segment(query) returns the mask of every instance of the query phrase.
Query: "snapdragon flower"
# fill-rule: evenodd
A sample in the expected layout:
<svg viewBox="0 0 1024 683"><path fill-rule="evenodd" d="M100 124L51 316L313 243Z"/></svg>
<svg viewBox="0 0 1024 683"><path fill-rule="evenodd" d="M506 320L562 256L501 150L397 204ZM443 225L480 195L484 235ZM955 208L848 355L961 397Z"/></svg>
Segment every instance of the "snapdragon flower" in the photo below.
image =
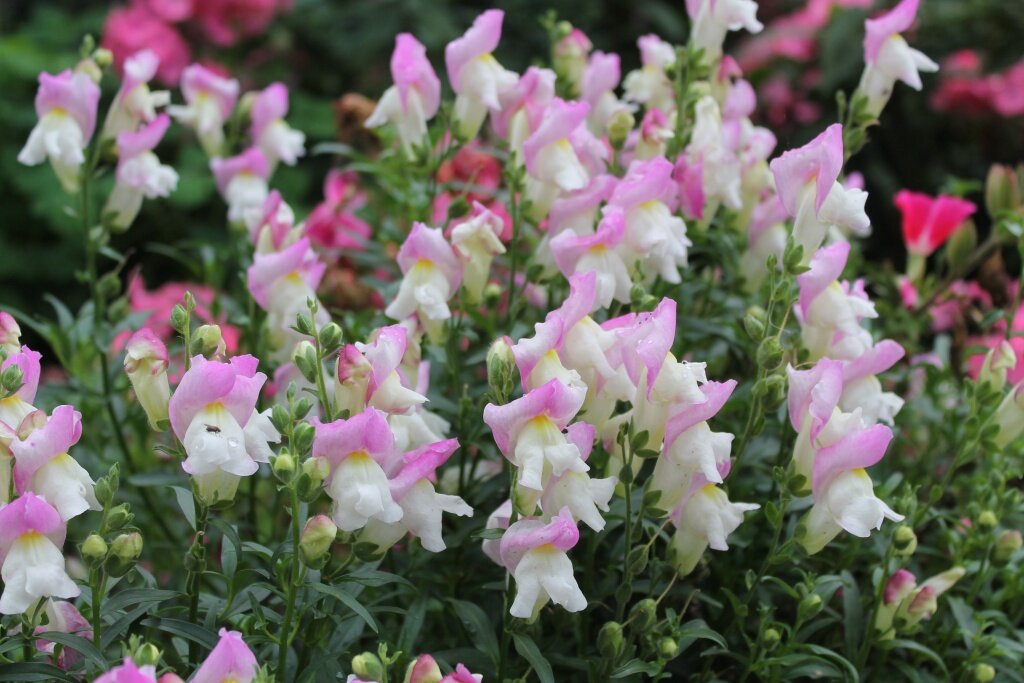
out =
<svg viewBox="0 0 1024 683"><path fill-rule="evenodd" d="M887 104L897 81L902 81L915 90L922 90L920 72L935 72L939 70L939 65L919 51L909 46L901 34L913 25L921 0L901 0L897 6L883 15L865 21L864 55L866 64L856 94L867 97L869 113L877 117Z"/></svg>
<svg viewBox="0 0 1024 683"><path fill-rule="evenodd" d="M126 656L122 664L111 669L96 679L94 683L157 683L156 670L153 665L137 666L130 656Z"/></svg>
<svg viewBox="0 0 1024 683"><path fill-rule="evenodd" d="M585 235L578 235L567 229L550 240L550 247L554 260L562 274L568 279L575 273L595 272L597 279L597 295L594 302L594 308L609 308L613 300L625 303L629 301L632 284L628 267L620 247L625 237L626 226L624 212L616 207L606 207L595 232Z"/></svg>
<svg viewBox="0 0 1024 683"><path fill-rule="evenodd" d="M0 509L0 572L5 587L0 598L0 614L22 614L29 610L42 598L55 597L69 599L79 596L80 590L65 571L65 560L61 551L66 536L66 525L58 511L41 497L28 491Z"/></svg>
<svg viewBox="0 0 1024 683"><path fill-rule="evenodd" d="M400 325L391 325L378 330L373 341L368 344L359 343L345 346L340 354L336 368L335 398L338 409L348 410L350 415L361 413L368 406L389 414L405 414L426 401L426 397L407 386L399 367L409 342L407 329Z"/></svg>
<svg viewBox="0 0 1024 683"><path fill-rule="evenodd" d="M588 473L568 470L559 475L553 476L549 480L539 501L541 510L550 515L555 515L557 511L568 510L573 519L582 522L595 531L601 531L605 526L605 520L601 513L609 511L609 503L614 492L617 481L615 477L591 478ZM581 421L568 426L566 438L579 449L581 459L586 462L590 455L595 441L596 430L593 425Z"/></svg>
<svg viewBox="0 0 1024 683"><path fill-rule="evenodd" d="M331 170L324 181L324 200L314 208L307 218L304 225L305 234L316 244L326 249L330 255L345 250L362 251L373 233L371 227L355 213L367 203L367 195L362 190L354 173L336 170Z"/></svg>
<svg viewBox="0 0 1024 683"><path fill-rule="evenodd" d="M510 609L510 615L533 621L550 600L571 612L578 612L586 608L587 602L574 577L572 563L566 553L576 545L579 539L579 531L568 509L565 508L548 522L537 519L518 520L508 528L501 539L500 552L502 563L512 574L516 582L516 596Z"/></svg>
<svg viewBox="0 0 1024 683"><path fill-rule="evenodd" d="M0 399L0 421L13 430L17 432L22 420L35 410L33 403L38 389L41 371L40 359L42 354L32 350L27 346L21 346L17 352L9 354L0 365L0 371L16 365L20 370L22 375L22 386L12 394Z"/></svg>
<svg viewBox="0 0 1024 683"><path fill-rule="evenodd" d="M88 510L101 510L94 492L94 483L87 471L69 454L71 447L77 443L81 436L81 414L69 405L57 406L43 425L35 429L22 440L11 441L10 449L15 459L13 473L15 487L19 494L30 491L45 498L59 513L65 522Z"/></svg>
<svg viewBox="0 0 1024 683"><path fill-rule="evenodd" d="M524 143L541 125L554 98L556 75L552 70L536 67L529 67L514 86L500 93L501 110L492 115L492 123L498 136L508 141L511 159L520 164L524 163L523 148Z"/></svg>
<svg viewBox="0 0 1024 683"><path fill-rule="evenodd" d="M583 125L590 107L584 102L570 102L556 98L549 105L539 126L523 143L523 156L528 175L526 192L532 203L531 210L536 218L547 214L550 205L559 192L567 193L582 189L587 185L590 176L571 140L571 136Z"/></svg>
<svg viewBox="0 0 1024 683"><path fill-rule="evenodd" d="M722 115L718 103L710 96L706 96L697 101L694 112L695 120L690 140L683 154L689 168L699 169L704 201L714 200L731 209L740 209L743 204L741 189L742 174L739 158L727 144L722 122Z"/></svg>
<svg viewBox="0 0 1024 683"><path fill-rule="evenodd" d="M553 258L550 241L559 234L568 230L579 236L592 235L597 224L601 205L609 199L619 180L614 176L606 173L602 173L591 177L586 187L575 192L562 195L553 200L549 209L547 223L547 230L537 248L536 259L551 274L557 271Z"/></svg>
<svg viewBox="0 0 1024 683"><path fill-rule="evenodd" d="M463 277L462 284L467 303L474 304L480 301L489 277L491 265L494 257L505 253L506 249L501 239L504 229L504 220L479 202L474 202L470 218L459 223L452 229L450 238L453 249L463 263Z"/></svg>
<svg viewBox="0 0 1024 683"><path fill-rule="evenodd" d="M157 109L170 104L170 93L166 91L151 91L149 83L156 75L160 65L160 60L156 53L148 49L144 49L125 59L121 85L108 111L101 134L102 139L117 138L121 133L134 131L139 123L150 122L157 117Z"/></svg>
<svg viewBox="0 0 1024 683"><path fill-rule="evenodd" d="M664 155L669 141L674 137L674 114L670 117L657 108L650 108L645 112L638 131L634 134L633 159L638 160L647 160Z"/></svg>
<svg viewBox="0 0 1024 683"><path fill-rule="evenodd" d="M938 598L952 588L966 573L965 568L957 566L931 577L918 587L915 575L904 569L899 569L889 579L884 590L884 598L876 614L874 626L883 639L893 639L897 631L909 629L934 615L938 608Z"/></svg>
<svg viewBox="0 0 1024 683"><path fill-rule="evenodd" d="M740 269L746 279L748 291L756 291L768 275L767 263L770 256L775 256L777 267L782 265L789 233L786 223L787 212L776 194L772 193L751 209L747 235L747 249L741 258Z"/></svg>
<svg viewBox="0 0 1024 683"><path fill-rule="evenodd" d="M789 215L795 217L793 232L794 243L803 247L805 264L822 242L831 226L838 226L857 234L863 234L870 228L870 221L863 210L867 195L863 190L845 187L837 181L844 162L842 126L834 123L805 146L787 151L770 163L779 197Z"/></svg>
<svg viewBox="0 0 1024 683"><path fill-rule="evenodd" d="M368 408L363 412L346 419L316 425L316 434L313 445L313 457L327 458L331 472L325 483L326 491L333 502L332 518L340 530L348 532L363 528L372 518L387 525L400 521L404 511L395 501L392 495L386 470L391 468L398 457L392 432L383 413L373 408Z"/></svg>
<svg viewBox="0 0 1024 683"><path fill-rule="evenodd" d="M584 32L577 28L572 28L568 33L555 43L552 49L552 58L553 64L560 77L564 80L568 92L575 96L579 95L583 76L593 44Z"/></svg>
<svg viewBox="0 0 1024 683"><path fill-rule="evenodd" d="M397 260L404 276L398 294L385 310L385 314L392 319L401 321L414 314L432 339L437 340L442 337L443 322L452 316L447 303L457 290L462 278L462 265L440 229L428 227L422 223L416 222L398 252Z"/></svg>
<svg viewBox="0 0 1024 683"><path fill-rule="evenodd" d="M181 89L187 104L171 106L168 110L172 116L195 131L204 150L211 157L217 157L221 155L224 142L224 124L231 115L239 94L239 84L236 79L226 78L199 64L193 64L185 68L181 80Z"/></svg>
<svg viewBox="0 0 1024 683"><path fill-rule="evenodd" d="M444 464L459 447L457 439L448 439L418 449L403 455L403 465L393 475L389 481L391 495L401 508L403 513L400 521L388 523L377 519L370 519L358 539L359 543L366 542L373 543L380 551L384 551L403 537L407 532L420 539L423 548L431 552L442 552L446 547L442 537L442 512L463 516L472 516L473 510L461 497L438 493L433 482L436 478L436 470Z"/></svg>
<svg viewBox="0 0 1024 683"><path fill-rule="evenodd" d="M228 158L214 157L209 163L220 193L228 205L228 221L246 222L250 214L262 215L262 208L269 192L268 183L270 168L267 158L258 147L250 147L238 155Z"/></svg>
<svg viewBox="0 0 1024 683"><path fill-rule="evenodd" d="M615 91L621 79L621 64L619 55L595 50L590 56L583 74L580 87L580 99L590 105L587 122L592 133L599 136L606 134L608 121L615 112L626 107L617 97Z"/></svg>
<svg viewBox="0 0 1024 683"><path fill-rule="evenodd" d="M699 49L703 49L705 58L713 63L721 57L723 44L728 32L744 29L753 34L759 33L765 27L756 17L758 6L754 0L687 0L686 5L687 12L692 22L691 29L691 45Z"/></svg>
<svg viewBox="0 0 1024 683"><path fill-rule="evenodd" d="M191 679L191 683L252 683L258 672L258 664L255 656L243 640L241 633L220 628L218 642Z"/></svg>
<svg viewBox="0 0 1024 683"><path fill-rule="evenodd" d="M877 375L889 369L905 355L904 347L892 340L882 340L863 352L859 357L843 362L843 389L839 404L840 409L848 412L860 408L864 420L869 424L883 422L891 425L896 415L904 405L904 399L892 392L884 391Z"/></svg>
<svg viewBox="0 0 1024 683"><path fill-rule="evenodd" d="M17 158L20 163L31 166L37 165L48 159L64 190L70 193L78 192L79 170L85 161L84 151L95 130L100 90L88 75L66 70L56 75L41 72L38 77L39 85L35 100L35 109L39 120Z"/></svg>
<svg viewBox="0 0 1024 683"><path fill-rule="evenodd" d="M464 141L475 138L489 110L493 112L501 109L500 94L515 85L518 79L517 75L501 66L492 54L500 41L504 12L495 8L484 12L475 19L473 24L464 35L448 44L445 50L445 58L449 82L456 94L453 117L456 123L456 135Z"/></svg>
<svg viewBox="0 0 1024 683"><path fill-rule="evenodd" d="M108 198L103 211L114 228L124 231L132 224L141 208L144 198L168 197L177 187L179 176L171 166L162 164L153 151L162 139L170 124L170 118L165 114L160 114L136 131L121 132L117 137L118 161L115 186Z"/></svg>
<svg viewBox="0 0 1024 683"><path fill-rule="evenodd" d="M411 155L414 148L427 143L427 122L437 114L441 100L441 84L432 66L426 56L426 48L410 33L399 33L395 39L395 47L391 57L390 68L394 85L386 90L365 125L371 129L390 123L396 126L401 143L407 154Z"/></svg>
<svg viewBox="0 0 1024 683"><path fill-rule="evenodd" d="M844 360L858 357L872 346L870 334L860 326L861 319L878 317L874 305L867 297L862 288L839 282L838 278L845 267L850 249L849 243L839 242L818 250L810 260L809 270L796 277L800 290L796 315L802 324L802 338L812 360L827 356Z"/></svg>
<svg viewBox="0 0 1024 683"><path fill-rule="evenodd" d="M4 359L20 350L21 346L20 342L21 330L15 318L5 311L0 311L0 356Z"/></svg>
<svg viewBox="0 0 1024 683"><path fill-rule="evenodd" d="M901 225L904 242L912 258L922 259L927 257L952 236L978 208L974 203L954 196L942 195L931 197L925 194L901 190L893 198L894 203L901 213ZM917 266L923 270L923 262Z"/></svg>
<svg viewBox="0 0 1024 683"><path fill-rule="evenodd" d="M673 46L652 33L638 38L638 45L641 57L642 68L626 74L623 84L625 100L643 105L649 108L657 108L667 113L675 110L675 95L672 83L664 71L676 63L676 55Z"/></svg>
<svg viewBox="0 0 1024 683"><path fill-rule="evenodd" d="M253 102L251 112L251 138L263 153L272 172L279 161L289 166L295 165L297 159L305 154L305 134L289 126L284 119L289 109L289 89L282 83L272 83L258 94Z"/></svg>
<svg viewBox="0 0 1024 683"><path fill-rule="evenodd" d="M92 640L93 636L92 627L88 621L70 601L47 599L44 611L47 621L46 625L40 625L35 628L36 636L49 632L65 633ZM55 662L61 669L68 670L83 660L85 656L71 648L62 648L55 658ZM56 651L56 643L41 637L37 637L35 646L38 651L53 655Z"/></svg>
<svg viewBox="0 0 1024 683"><path fill-rule="evenodd" d="M181 467L195 478L200 498L207 504L233 499L240 479L255 473L261 462L268 462L272 453L268 443L277 443L281 436L269 421L269 409L263 413L256 412L256 402L267 375L257 371L258 360L251 355L235 356L228 362L210 361L198 354L191 361L191 366L182 378L169 401L169 418L174 433L184 446L187 456Z"/></svg>

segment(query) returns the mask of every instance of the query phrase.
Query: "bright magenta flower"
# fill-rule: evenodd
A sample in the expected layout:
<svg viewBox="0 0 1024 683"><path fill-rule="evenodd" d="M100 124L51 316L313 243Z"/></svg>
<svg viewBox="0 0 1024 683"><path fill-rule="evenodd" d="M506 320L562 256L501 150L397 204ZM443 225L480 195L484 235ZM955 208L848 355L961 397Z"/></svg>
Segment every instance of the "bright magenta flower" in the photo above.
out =
<svg viewBox="0 0 1024 683"><path fill-rule="evenodd" d="M904 241L909 252L914 255L927 256L948 240L953 233L975 212L977 207L973 202L955 197L944 195L933 197L924 194L902 190L895 195L894 202L902 215L902 229Z"/></svg>

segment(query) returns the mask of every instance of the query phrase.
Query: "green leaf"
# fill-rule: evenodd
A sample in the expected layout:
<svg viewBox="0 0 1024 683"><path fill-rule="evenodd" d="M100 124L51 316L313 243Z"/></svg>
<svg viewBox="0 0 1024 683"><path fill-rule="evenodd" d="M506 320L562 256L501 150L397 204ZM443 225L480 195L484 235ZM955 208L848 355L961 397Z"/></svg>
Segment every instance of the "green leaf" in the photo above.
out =
<svg viewBox="0 0 1024 683"><path fill-rule="evenodd" d="M518 633L513 633L514 645L516 650L533 668L537 676L541 683L554 683L555 679L550 664L542 654L534 641L529 635Z"/></svg>
<svg viewBox="0 0 1024 683"><path fill-rule="evenodd" d="M690 645L694 641L700 639L710 640L724 649L728 649L728 644L724 637L716 631L707 626L706 622L701 619L696 619L683 624L679 635L682 643L679 651L681 651Z"/></svg>
<svg viewBox="0 0 1024 683"><path fill-rule="evenodd" d="M498 643L494 628L489 618L477 604L466 601L453 599L449 600L462 623L468 631L475 646L489 657L496 666L499 659L499 650Z"/></svg>
<svg viewBox="0 0 1024 683"><path fill-rule="evenodd" d="M196 530L196 523L194 499L193 495L191 491L182 487L176 486L170 486L175 494L177 502L188 523L193 530Z"/></svg>
<svg viewBox="0 0 1024 683"><path fill-rule="evenodd" d="M425 619L427 607L427 598L419 598L412 603L407 612L403 622L398 641L397 649L406 652L412 652L416 644Z"/></svg>
<svg viewBox="0 0 1024 683"><path fill-rule="evenodd" d="M929 648L914 641L906 639L895 639L879 643L880 647L891 650L903 649L918 653L924 656L936 664L943 673L948 677L949 673L943 657L938 654Z"/></svg>
<svg viewBox="0 0 1024 683"><path fill-rule="evenodd" d="M37 639L38 638L60 644L67 648L70 648L80 653L96 665L99 670L105 670L107 667L107 662L101 653L92 642L80 636L68 633L58 632L48 632L36 635Z"/></svg>
<svg viewBox="0 0 1024 683"><path fill-rule="evenodd" d="M308 586L314 590L334 598L341 602L359 616L375 633L379 633L379 628L372 614L353 596L337 587L318 583L309 583Z"/></svg>
<svg viewBox="0 0 1024 683"><path fill-rule="evenodd" d="M199 643L208 649L212 649L218 641L216 634L195 624L186 621L170 618L150 617L140 621L141 625L146 626Z"/></svg>
<svg viewBox="0 0 1024 683"><path fill-rule="evenodd" d="M103 601L101 607L102 613L106 615L130 607L134 608L142 604L157 603L176 598L180 593L176 591L145 588L123 590Z"/></svg>
<svg viewBox="0 0 1024 683"><path fill-rule="evenodd" d="M611 679L623 678L640 673L642 673L650 677L656 675L661 671L661 667L654 663L645 662L638 659L633 659L618 668L611 673Z"/></svg>
<svg viewBox="0 0 1024 683"><path fill-rule="evenodd" d="M19 662L19 663L6 664L0 667L0 681L38 681L42 682L63 681L75 683L74 679L58 668L49 664Z"/></svg>

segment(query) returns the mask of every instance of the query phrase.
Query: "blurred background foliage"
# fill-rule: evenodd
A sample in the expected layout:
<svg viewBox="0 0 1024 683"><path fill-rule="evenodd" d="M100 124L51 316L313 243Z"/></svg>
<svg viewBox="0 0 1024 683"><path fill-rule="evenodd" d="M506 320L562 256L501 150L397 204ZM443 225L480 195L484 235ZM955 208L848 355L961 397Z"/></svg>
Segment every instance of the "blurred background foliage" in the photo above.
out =
<svg viewBox="0 0 1024 683"><path fill-rule="evenodd" d="M280 79L291 87L291 124L307 133L309 146L337 138L345 124L336 102L345 92L360 92L373 99L390 83L388 62L396 32L411 31L426 45L438 71L442 73L444 45L464 30L481 10L496 5L506 10L505 31L497 55L506 66L521 71L530 55L546 54L548 37L538 20L550 9L586 32L596 48L621 54L624 73L638 65L636 38L651 31L672 42L684 42L688 27L683 2L619 0L585 3L568 0L514 0L490 3L443 0L294 0L292 10L276 18L265 33L224 49L193 41L193 58L214 61L229 68L248 90ZM65 214L65 201L46 164L26 169L15 160L35 120L32 104L39 71L57 72L75 63L83 34L101 36L108 11L124 4L86 0L3 0L0 7L0 196L2 204L0 263L0 305L38 312L45 293L56 293L73 307L87 297L76 277L83 249L77 225ZM903 249L891 196L902 187L925 192L956 191L977 198L988 164L1024 159L1024 117L1004 118L991 113L935 112L930 97L939 79L926 75L924 94L899 87L866 149L851 165L865 175L875 232L865 249L869 260L903 262ZM148 202L131 232L117 237L115 247L129 255L125 276L144 262L147 285L171 279L188 279L220 284L227 275L218 246L227 243L223 210L201 152L179 127L173 127L160 154L180 172L181 183L170 199ZM783 117L771 123L779 136L778 151L804 143L835 116L834 90L854 88L862 68L863 19L875 10L836 7L820 34L816 57L805 63L777 60L747 75L756 86L779 76L792 83L810 83L800 95L818 108L813 120ZM960 49L978 50L986 72L1008 68L1024 54L1024 2L1000 0L924 0L913 44L937 61ZM272 182L302 216L322 198L321 190L330 157L308 157L296 168L279 168ZM764 0L758 16L765 22L803 7L803 1ZM174 245L199 259L172 259L161 245ZM115 84L104 81L108 98Z"/></svg>

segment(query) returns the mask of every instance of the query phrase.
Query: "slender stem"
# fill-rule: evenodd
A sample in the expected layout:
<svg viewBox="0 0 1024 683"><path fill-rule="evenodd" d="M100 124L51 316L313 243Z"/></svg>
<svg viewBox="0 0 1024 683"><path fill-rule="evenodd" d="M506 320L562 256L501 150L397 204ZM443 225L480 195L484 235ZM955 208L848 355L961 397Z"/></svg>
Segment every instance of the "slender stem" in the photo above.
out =
<svg viewBox="0 0 1024 683"><path fill-rule="evenodd" d="M90 577L90 583L92 586L92 600L91 598L92 616L93 644L98 648L101 648L102 625L101 612L102 600L106 593L107 575L100 567L93 571L93 576Z"/></svg>
<svg viewBox="0 0 1024 683"><path fill-rule="evenodd" d="M510 215L512 223L512 234L508 249L510 256L510 264L509 287L507 300L505 326L507 328L513 320L517 289L516 278L518 269L519 249L519 244L522 220L521 215L519 193L521 189L520 183L516 182L510 189Z"/></svg>
<svg viewBox="0 0 1024 683"><path fill-rule="evenodd" d="M278 683L284 683L286 676L287 657L292 638L292 622L294 618L296 597L300 576L299 550L300 534L300 525L299 518L301 513L300 504L297 492L294 486L290 486L289 490L291 502L291 529L293 541L293 549L291 561L291 568L285 592L286 598L286 608L280 632L278 638L278 661L276 675Z"/></svg>
<svg viewBox="0 0 1024 683"><path fill-rule="evenodd" d="M201 565L188 570L186 578L186 590L189 596L189 622L195 624L198 618L201 577L203 569ZM196 535L192 547L189 552L194 562L205 562L201 550L207 527L209 508L196 498L195 503L197 526ZM191 663L195 664L198 660L199 644L194 641L189 642L189 656Z"/></svg>
<svg viewBox="0 0 1024 683"><path fill-rule="evenodd" d="M868 619L865 624L865 631L864 640L857 661L857 670L863 672L869 654L875 640L875 628L874 624L878 610L884 597L885 587L889 579L893 546L890 542L887 547L883 561L882 572L876 589Z"/></svg>
<svg viewBox="0 0 1024 683"><path fill-rule="evenodd" d="M914 310L915 315L928 310L931 306L954 282L979 266L993 251L1002 246L1002 241L999 237L997 230L993 230L992 234L977 248L972 257L963 267L950 272L947 276L932 292L929 297Z"/></svg>
<svg viewBox="0 0 1024 683"><path fill-rule="evenodd" d="M632 493L633 473L632 469L633 459L632 444L628 434L623 434L620 439L620 446L623 450L624 470L628 471L624 484L625 514L624 526L625 530L623 554L624 573L623 586L631 586L632 580L632 563L630 559L630 552L632 548L633 527L632 512ZM617 601L616 621L621 622L624 616L626 604L631 594L623 592Z"/></svg>

